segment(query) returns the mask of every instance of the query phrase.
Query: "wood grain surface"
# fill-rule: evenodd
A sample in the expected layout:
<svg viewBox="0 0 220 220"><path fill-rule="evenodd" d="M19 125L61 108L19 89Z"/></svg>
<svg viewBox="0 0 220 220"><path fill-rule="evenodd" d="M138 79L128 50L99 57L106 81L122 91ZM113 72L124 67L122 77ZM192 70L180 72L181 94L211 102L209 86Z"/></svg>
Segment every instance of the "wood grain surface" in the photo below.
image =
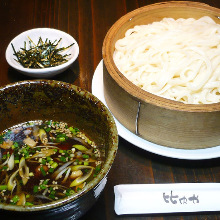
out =
<svg viewBox="0 0 220 220"><path fill-rule="evenodd" d="M85 89L91 92L91 85L92 79L95 69L102 58L102 44L105 36L108 30L120 17L137 8L150 4L163 1L147 0L30 0L0 0L0 25L1 29L0 34L0 87L12 82L30 79L33 79L22 75L10 67L7 63L5 57L5 51L10 41L18 34L29 29L40 27L49 27L58 29L66 32L73 36L78 42L80 49L79 57L72 67L63 73L53 78L54 79L72 83ZM181 183L220 182L220 159L214 159L199 161L172 159L157 155L143 150L131 144L121 137L119 140L119 149L115 161L109 174L107 184L105 189L98 201L90 211L86 215L82 217L82 220L112 220L116 219L125 220L149 220L147 219L166 220L216 219L220 219L220 212L200 213L180 213L168 214L116 216L114 209L114 196L113 187L118 184L177 183ZM201 0L199 1L220 8L220 0Z"/></svg>

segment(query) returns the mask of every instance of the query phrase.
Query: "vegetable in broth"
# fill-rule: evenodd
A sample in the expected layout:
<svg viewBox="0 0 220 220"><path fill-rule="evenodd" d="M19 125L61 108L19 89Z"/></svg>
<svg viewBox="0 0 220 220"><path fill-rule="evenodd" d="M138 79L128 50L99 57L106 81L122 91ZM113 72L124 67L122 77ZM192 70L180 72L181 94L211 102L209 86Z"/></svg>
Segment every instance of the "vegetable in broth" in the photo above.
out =
<svg viewBox="0 0 220 220"><path fill-rule="evenodd" d="M70 126L66 123L62 122L48 121L34 121L15 126L3 132L0 137L0 202L8 204L27 206L37 205L61 199L74 194L83 189L87 183L93 179L101 170L104 159L104 153L83 133L76 128Z"/></svg>

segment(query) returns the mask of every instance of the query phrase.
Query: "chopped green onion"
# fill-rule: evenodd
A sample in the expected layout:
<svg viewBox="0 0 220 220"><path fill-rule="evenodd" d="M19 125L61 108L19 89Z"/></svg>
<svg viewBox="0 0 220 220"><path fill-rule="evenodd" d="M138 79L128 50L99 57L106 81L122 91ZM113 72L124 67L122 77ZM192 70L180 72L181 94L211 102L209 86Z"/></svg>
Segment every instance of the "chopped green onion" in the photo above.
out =
<svg viewBox="0 0 220 220"><path fill-rule="evenodd" d="M34 203L27 202L26 201L25 206L32 206L33 204Z"/></svg>
<svg viewBox="0 0 220 220"><path fill-rule="evenodd" d="M49 164L51 165L55 162L52 160L48 162L50 163Z"/></svg>
<svg viewBox="0 0 220 220"><path fill-rule="evenodd" d="M96 166L94 171L94 175L96 175L100 172L101 168L101 165L97 165L99 166Z"/></svg>
<svg viewBox="0 0 220 220"><path fill-rule="evenodd" d="M47 121L46 123L47 125L51 125L52 123L51 119L50 121Z"/></svg>
<svg viewBox="0 0 220 220"><path fill-rule="evenodd" d="M41 184L40 187L42 189L46 189L48 187L44 184Z"/></svg>
<svg viewBox="0 0 220 220"><path fill-rule="evenodd" d="M0 143L1 145L4 141L4 136L2 134L0 137Z"/></svg>
<svg viewBox="0 0 220 220"><path fill-rule="evenodd" d="M88 166L89 164L89 162L88 161L84 161L84 165Z"/></svg>
<svg viewBox="0 0 220 220"><path fill-rule="evenodd" d="M65 195L68 196L75 194L75 191L71 189L67 189Z"/></svg>
<svg viewBox="0 0 220 220"><path fill-rule="evenodd" d="M84 154L81 156L85 159L88 159L89 157L89 155L85 154Z"/></svg>
<svg viewBox="0 0 220 220"><path fill-rule="evenodd" d="M88 150L85 146L77 144L78 145L75 145L71 146L81 151L87 151Z"/></svg>
<svg viewBox="0 0 220 220"><path fill-rule="evenodd" d="M64 142L66 140L65 137L60 137L56 140L58 140L58 142Z"/></svg>
<svg viewBox="0 0 220 220"><path fill-rule="evenodd" d="M55 195L56 191L54 190L53 189L50 193L51 195Z"/></svg>
<svg viewBox="0 0 220 220"><path fill-rule="evenodd" d="M12 199L13 203L17 203L19 200L19 199L18 195L15 195Z"/></svg>
<svg viewBox="0 0 220 220"><path fill-rule="evenodd" d="M77 190L77 192L81 190L80 186L79 188L78 186L76 190Z"/></svg>
<svg viewBox="0 0 220 220"><path fill-rule="evenodd" d="M49 196L51 199L55 199L55 195L51 194L49 194Z"/></svg>
<svg viewBox="0 0 220 220"><path fill-rule="evenodd" d="M86 141L90 146L92 143L92 141L91 140L87 138Z"/></svg>
<svg viewBox="0 0 220 220"><path fill-rule="evenodd" d="M73 135L75 135L80 131L78 130L80 129L76 128L69 127L69 129Z"/></svg>
<svg viewBox="0 0 220 220"><path fill-rule="evenodd" d="M5 190L7 190L8 186L7 188L7 185L0 185L0 191Z"/></svg>
<svg viewBox="0 0 220 220"><path fill-rule="evenodd" d="M34 174L33 172L29 172L29 175L30 177L35 175Z"/></svg>
<svg viewBox="0 0 220 220"><path fill-rule="evenodd" d="M72 150L67 150L68 155L69 154L72 154Z"/></svg>
<svg viewBox="0 0 220 220"><path fill-rule="evenodd" d="M44 159L43 158L41 162L44 166L46 164L46 160Z"/></svg>
<svg viewBox="0 0 220 220"><path fill-rule="evenodd" d="M50 132L51 130L51 128L49 127L47 128L45 128L46 133L47 132Z"/></svg>
<svg viewBox="0 0 220 220"><path fill-rule="evenodd" d="M46 176L46 172L43 167L40 167L40 170L43 176Z"/></svg>
<svg viewBox="0 0 220 220"><path fill-rule="evenodd" d="M49 180L50 179L47 179L43 181L43 184L47 184Z"/></svg>
<svg viewBox="0 0 220 220"><path fill-rule="evenodd" d="M53 159L49 156L47 156L46 159L48 162L52 160Z"/></svg>
<svg viewBox="0 0 220 220"><path fill-rule="evenodd" d="M9 168L7 166L3 166L2 168L3 170L7 170Z"/></svg>
<svg viewBox="0 0 220 220"><path fill-rule="evenodd" d="M36 184L33 188L33 192L36 193L38 192L38 186Z"/></svg>
<svg viewBox="0 0 220 220"><path fill-rule="evenodd" d="M65 162L66 162L66 158L63 156L61 156L60 159L60 161Z"/></svg>
<svg viewBox="0 0 220 220"><path fill-rule="evenodd" d="M51 167L55 169L58 165L58 163L57 162L53 162L51 165Z"/></svg>
<svg viewBox="0 0 220 220"><path fill-rule="evenodd" d="M48 172L51 173L55 172L54 171L54 168L49 168Z"/></svg>

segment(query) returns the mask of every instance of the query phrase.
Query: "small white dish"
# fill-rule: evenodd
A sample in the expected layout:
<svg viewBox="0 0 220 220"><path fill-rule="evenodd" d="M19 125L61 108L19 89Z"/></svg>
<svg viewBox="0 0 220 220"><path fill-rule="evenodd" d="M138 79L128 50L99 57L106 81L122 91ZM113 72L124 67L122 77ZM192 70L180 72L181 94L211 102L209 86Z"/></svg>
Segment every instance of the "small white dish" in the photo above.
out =
<svg viewBox="0 0 220 220"><path fill-rule="evenodd" d="M48 78L56 75L66 70L77 58L79 54L79 48L78 44L74 38L68 34L62 31L50 28L35 28L37 29L33 29L23 32L14 38L9 44L6 50L6 59L9 65L18 71L25 75L37 78L41 77L42 78ZM24 67L14 59L17 59L15 55L11 44L13 44L14 47L16 52L20 50L20 48L24 48L24 43L25 41L28 48L29 44L29 40L28 36L29 37L31 38L33 42L37 44L40 36L44 42L47 38L52 42L56 40L62 39L58 46L61 47L66 47L74 43L74 45L69 48L61 53L59 54L70 54L70 56L68 56L68 61L65 63L55 67L51 67L39 69L27 68Z"/></svg>

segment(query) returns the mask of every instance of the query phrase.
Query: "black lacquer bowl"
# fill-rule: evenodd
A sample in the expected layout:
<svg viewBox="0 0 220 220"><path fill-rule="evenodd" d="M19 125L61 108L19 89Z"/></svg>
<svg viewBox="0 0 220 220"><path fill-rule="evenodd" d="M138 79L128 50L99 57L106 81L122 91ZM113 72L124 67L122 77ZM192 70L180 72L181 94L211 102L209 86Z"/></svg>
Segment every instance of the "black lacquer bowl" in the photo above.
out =
<svg viewBox="0 0 220 220"><path fill-rule="evenodd" d="M81 130L90 138L105 150L106 154L106 159L102 170L92 181L87 184L81 192L70 197L41 205L26 207L0 204L0 216L4 216L5 219L44 219L77 219L87 212L94 204L105 187L106 177L115 158L118 146L118 136L116 126L113 117L106 107L95 97L90 93L76 86L67 83L51 80L30 80L7 85L0 88L0 132L14 125L33 120L46 120L63 121L73 125Z"/></svg>

